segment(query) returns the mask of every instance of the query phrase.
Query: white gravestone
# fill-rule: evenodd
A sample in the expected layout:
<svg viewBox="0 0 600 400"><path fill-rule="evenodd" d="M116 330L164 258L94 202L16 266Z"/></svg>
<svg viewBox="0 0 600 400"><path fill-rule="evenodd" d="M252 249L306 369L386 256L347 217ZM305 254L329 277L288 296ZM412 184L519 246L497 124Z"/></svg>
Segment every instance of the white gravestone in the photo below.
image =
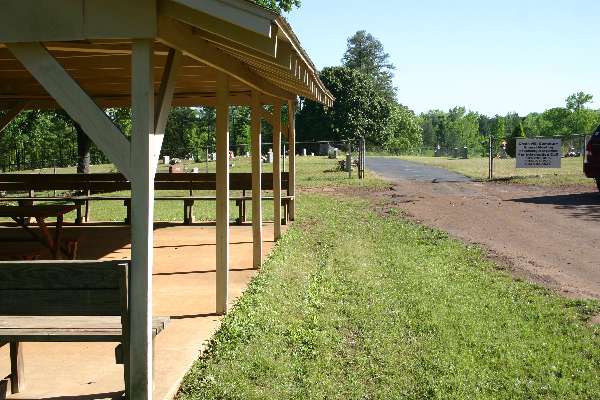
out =
<svg viewBox="0 0 600 400"><path fill-rule="evenodd" d="M516 144L517 168L561 168L562 144L560 139L517 139Z"/></svg>

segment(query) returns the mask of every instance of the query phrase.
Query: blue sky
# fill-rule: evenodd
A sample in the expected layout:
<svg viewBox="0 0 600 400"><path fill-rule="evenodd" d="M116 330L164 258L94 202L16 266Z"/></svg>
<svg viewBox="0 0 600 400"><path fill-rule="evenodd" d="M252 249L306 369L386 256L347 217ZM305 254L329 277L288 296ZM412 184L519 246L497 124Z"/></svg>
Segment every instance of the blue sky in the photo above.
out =
<svg viewBox="0 0 600 400"><path fill-rule="evenodd" d="M457 104L490 115L515 111L523 114L563 105L565 98L578 90L594 94L593 108L600 108L600 0L523 0L489 1L457 0L453 1L415 0L410 1L376 0L302 0L302 7L286 15L303 44L318 68L339 64L346 47L346 39L359 29L365 29L380 40L397 68L395 80L400 102L419 112L437 108L447 110Z"/></svg>

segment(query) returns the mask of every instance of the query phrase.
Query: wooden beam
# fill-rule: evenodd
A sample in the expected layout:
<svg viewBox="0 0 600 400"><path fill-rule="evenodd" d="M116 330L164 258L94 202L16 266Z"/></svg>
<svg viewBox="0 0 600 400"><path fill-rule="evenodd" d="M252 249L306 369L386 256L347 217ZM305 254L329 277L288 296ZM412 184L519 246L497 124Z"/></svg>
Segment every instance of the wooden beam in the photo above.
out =
<svg viewBox="0 0 600 400"><path fill-rule="evenodd" d="M261 202L262 193L261 189L262 185L261 179L262 167L262 148L261 131L262 107L259 94L253 91L252 95L251 118L251 146L252 184L252 217L253 239L253 266L256 270L262 266L263 248L262 213L262 200Z"/></svg>
<svg viewBox="0 0 600 400"><path fill-rule="evenodd" d="M274 241L278 241L281 237L281 195L282 197L281 188L281 133L282 129L281 116L281 112L282 108L280 104L275 104L273 112L273 151L274 155L273 164L273 191L274 203L273 207L274 213Z"/></svg>
<svg viewBox="0 0 600 400"><path fill-rule="evenodd" d="M283 89L268 81L248 68L248 66L234 57L227 54L197 35L194 35L192 28L184 24L169 18L161 17L159 20L159 41L171 47L179 49L189 56L231 76L239 80L253 89L271 96L286 100L294 99L295 95Z"/></svg>
<svg viewBox="0 0 600 400"><path fill-rule="evenodd" d="M179 71L182 63L183 55L180 50L171 49L167 57L164 70L158 97L156 104L153 144L153 158L157 162L161 150L166 127L171 109L172 103L178 71ZM155 163L154 173L156 169L157 164Z"/></svg>
<svg viewBox="0 0 600 400"><path fill-rule="evenodd" d="M117 167L126 177L131 178L130 143L120 130L110 119L69 75L64 69L40 43L21 43L7 44L7 46L18 60L22 63L44 88L71 117L75 121L81 126L89 137L95 142L98 147Z"/></svg>
<svg viewBox="0 0 600 400"><path fill-rule="evenodd" d="M270 38L274 36L272 20L277 16L269 11L261 9L247 2L234 1L210 0L196 1L198 0L185 0L167 1L163 0L159 2L159 13L167 13L171 14L175 13L182 18L190 19L201 26L207 26L216 31L215 33L232 31L229 35L235 35L239 37L243 34L266 38ZM268 14L266 15L258 15L257 10Z"/></svg>
<svg viewBox="0 0 600 400"><path fill-rule="evenodd" d="M250 31L237 25L231 24L221 19L213 17L203 12L197 11L171 0L161 0L159 3L159 14L172 18L211 33L229 41L248 48L253 49L274 58L277 53L277 41L275 36L273 38Z"/></svg>
<svg viewBox="0 0 600 400"><path fill-rule="evenodd" d="M152 139L155 123L154 111L153 62L152 55L153 41L145 39L134 40L132 58L132 144L131 148L132 170L132 213L131 236L132 258L130 298L130 358L129 371L130 391L126 398L146 400L152 399L153 385L152 308L153 232L154 200L154 165L156 161L153 156Z"/></svg>
<svg viewBox="0 0 600 400"><path fill-rule="evenodd" d="M5 128L15 119L22 110L26 108L28 102L24 101L18 101L12 108L7 111L7 113L0 117L0 133L2 133Z"/></svg>
<svg viewBox="0 0 600 400"><path fill-rule="evenodd" d="M229 118L228 89L229 84L227 74L219 73L217 85L216 128L216 151L217 155L216 166L216 312L220 315L226 314L228 307L228 282L229 260L229 135L228 122Z"/></svg>
<svg viewBox="0 0 600 400"><path fill-rule="evenodd" d="M296 188L296 132L295 128L296 124L295 118L296 114L296 101L288 101L288 107L289 135L288 139L289 153L289 171L288 192L288 196L294 196L289 205L289 210L290 220L295 220L295 208L296 202L295 198Z"/></svg>
<svg viewBox="0 0 600 400"><path fill-rule="evenodd" d="M196 27L195 33L207 40L242 57L246 57L264 62L275 68L279 68L285 70L291 70L291 56L292 52L290 45L284 42L277 43L277 48L275 56L257 50L253 47L249 47L236 41L230 39Z"/></svg>

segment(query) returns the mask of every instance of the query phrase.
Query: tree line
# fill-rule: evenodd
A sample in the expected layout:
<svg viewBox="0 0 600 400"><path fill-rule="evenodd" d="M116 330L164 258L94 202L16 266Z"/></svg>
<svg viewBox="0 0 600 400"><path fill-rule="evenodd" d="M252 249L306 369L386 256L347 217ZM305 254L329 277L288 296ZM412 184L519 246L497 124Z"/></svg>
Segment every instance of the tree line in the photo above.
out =
<svg viewBox="0 0 600 400"><path fill-rule="evenodd" d="M574 142L575 136L588 135L600 124L600 110L591 109L586 107L593 100L593 96L582 92L571 94L566 100L564 107L554 107L540 113L536 112L521 116L517 113L511 113L491 117L471 111L467 111L464 107L455 107L446 112L439 110L433 110L423 113L419 116L423 138L423 146L430 149L439 147L445 149L468 147L470 153L475 154L487 151L488 139L490 135L494 138L494 142L497 146L504 141L508 142L508 154L513 156L516 139L522 137L560 137L568 141Z"/></svg>

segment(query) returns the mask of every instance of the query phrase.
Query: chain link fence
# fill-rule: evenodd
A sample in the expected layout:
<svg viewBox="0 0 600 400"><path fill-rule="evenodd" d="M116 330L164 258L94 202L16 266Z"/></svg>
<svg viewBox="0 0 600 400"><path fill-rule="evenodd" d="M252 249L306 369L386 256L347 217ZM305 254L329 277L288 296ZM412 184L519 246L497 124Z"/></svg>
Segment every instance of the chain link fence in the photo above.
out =
<svg viewBox="0 0 600 400"><path fill-rule="evenodd" d="M587 143L591 135L572 135L568 136L534 137L538 139L561 139L561 168L550 168L516 169L516 143L492 137L491 144L488 136L483 138L481 146L476 149L458 146L424 146L411 154L406 154L401 157L413 161L441 167L452 170L477 179L493 179L497 180L520 181L530 183L551 181L557 184L584 184L588 181L583 174L583 165L585 161ZM493 170L490 175L490 166Z"/></svg>
<svg viewBox="0 0 600 400"><path fill-rule="evenodd" d="M21 171L43 173L72 173L76 171L78 161L77 144L47 158L45 154L30 154L25 151L14 150L12 154L5 154L0 163L0 170L4 173L16 172ZM165 172L174 166L183 172L214 172L216 156L216 146L200 146L195 148L187 148L183 147L171 148L163 147L158 162L160 172ZM338 168L344 169L342 162L346 161L346 154L351 153L353 162L359 159L360 140L331 140L327 141L304 141L296 142L296 155L303 156L325 156L339 161ZM247 144L230 145L230 158L234 167L239 171L250 171L250 164L251 146ZM115 172L116 170L105 156L93 146L90 152L90 160L91 172ZM273 144L269 142L262 142L261 147L261 156L266 165L271 164L273 157ZM289 154L289 142L282 137L282 169L285 173L289 168L289 162L286 158ZM267 165L265 169L270 170Z"/></svg>

